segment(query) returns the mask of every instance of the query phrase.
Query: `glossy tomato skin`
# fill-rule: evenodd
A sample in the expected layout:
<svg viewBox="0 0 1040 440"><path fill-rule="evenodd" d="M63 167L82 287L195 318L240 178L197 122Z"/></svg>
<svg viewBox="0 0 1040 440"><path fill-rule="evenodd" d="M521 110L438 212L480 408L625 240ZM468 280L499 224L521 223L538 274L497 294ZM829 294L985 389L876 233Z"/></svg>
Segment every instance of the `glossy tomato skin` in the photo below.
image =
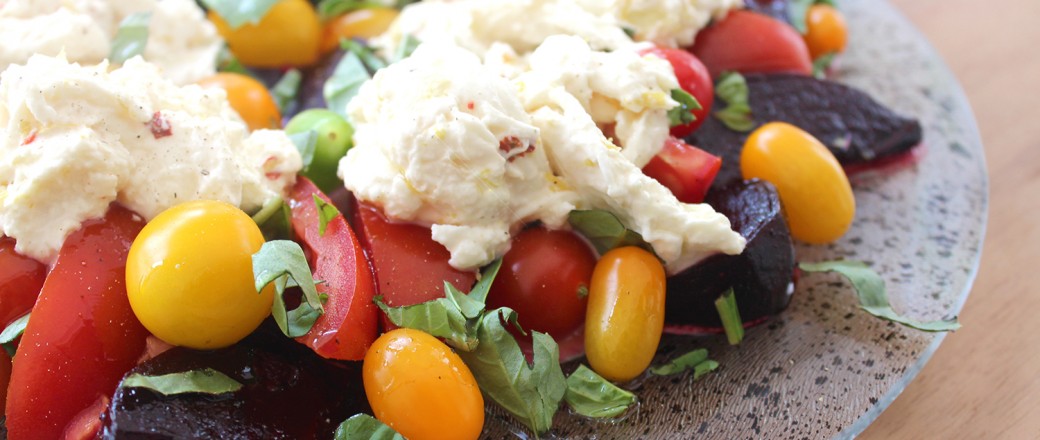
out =
<svg viewBox="0 0 1040 440"><path fill-rule="evenodd" d="M671 135L678 138L686 137L700 127L710 114L714 99L714 85L710 74L706 66L695 56L686 50L660 47L654 47L642 52L655 55L667 60L672 66L680 87L695 98L701 106L701 110L692 110L691 112L697 119L688 124L671 127Z"/></svg>
<svg viewBox="0 0 1040 440"><path fill-rule="evenodd" d="M560 230L551 231L540 227L532 227L524 230L515 237L508 252L504 255L501 268L492 285L488 298L488 308L509 307L517 312L520 325L526 331L534 330L549 334L559 341L576 330L584 323L588 289L597 256L584 241L573 232Z"/></svg>
<svg viewBox="0 0 1040 440"><path fill-rule="evenodd" d="M847 43L847 26L843 14L834 7L826 4L816 4L809 8L806 19L807 31L804 38L812 58L816 59L830 53L839 53L844 51Z"/></svg>
<svg viewBox="0 0 1040 440"><path fill-rule="evenodd" d="M812 74L812 62L807 47L800 34L790 25L765 15L743 10L736 10L729 13L725 18L703 30L698 34L691 50L707 67L713 78L718 79L722 73L729 71L744 73L792 72L808 75Z"/></svg>
<svg viewBox="0 0 1040 440"><path fill-rule="evenodd" d="M363 378L366 394L376 417L410 440L456 440L475 439L479 437L484 423L484 404L480 390L470 370L450 348L439 340L419 330L400 328L384 334L369 349L363 364Z"/></svg>
<svg viewBox="0 0 1040 440"><path fill-rule="evenodd" d="M291 223L295 236L308 254L314 279L324 281L316 287L319 293L329 295L324 307L326 312L318 318L309 332L296 340L311 348L322 357L341 360L362 360L371 343L376 339L378 328L378 309L373 301L375 289L370 267L356 236L341 213L329 221L323 235L319 232L320 220L315 195L330 205L332 201L306 178L300 176L288 195L292 213Z"/></svg>
<svg viewBox="0 0 1040 440"><path fill-rule="evenodd" d="M11 322L29 312L35 303L46 276L47 269L45 265L15 251L15 240L11 238L0 236L0 325L5 327Z"/></svg>
<svg viewBox="0 0 1040 440"><path fill-rule="evenodd" d="M368 39L378 36L386 31L399 14L396 9L384 7L371 7L358 9L329 20L323 26L321 46L321 53L326 54L334 51L339 48L341 39L351 39L355 38Z"/></svg>
<svg viewBox="0 0 1040 440"><path fill-rule="evenodd" d="M604 254L596 265L591 284L585 329L585 345L587 358L592 369L605 378L615 381L628 381L638 376L650 365L658 346L664 325L665 273L661 262L652 254L640 248L631 246L614 249Z"/></svg>
<svg viewBox="0 0 1040 440"><path fill-rule="evenodd" d="M308 0L279 0L257 24L248 23L236 29L232 29L219 15L210 10L208 16L227 43L233 54L246 66L274 68L290 66L309 66L318 60L321 35L321 23L313 6Z"/></svg>
<svg viewBox="0 0 1040 440"><path fill-rule="evenodd" d="M231 106L243 120L251 131L261 129L275 129L281 127L281 116L278 107L270 93L263 83L247 75L231 72L220 72L197 82L200 86L208 88L221 88L226 91L228 100Z"/></svg>
<svg viewBox="0 0 1040 440"><path fill-rule="evenodd" d="M701 203L706 195L721 167L722 161L719 157L687 144L679 139L669 138L665 143L665 147L643 168L643 172L671 190L677 199L685 203Z"/></svg>
<svg viewBox="0 0 1040 440"><path fill-rule="evenodd" d="M103 219L89 221L67 238L44 285L14 359L6 409L8 434L10 439L60 439L68 423L92 404L111 395L124 374L133 367L143 351L148 333L134 315L127 298L124 273L127 254L132 242L144 225L140 217L114 204Z"/></svg>

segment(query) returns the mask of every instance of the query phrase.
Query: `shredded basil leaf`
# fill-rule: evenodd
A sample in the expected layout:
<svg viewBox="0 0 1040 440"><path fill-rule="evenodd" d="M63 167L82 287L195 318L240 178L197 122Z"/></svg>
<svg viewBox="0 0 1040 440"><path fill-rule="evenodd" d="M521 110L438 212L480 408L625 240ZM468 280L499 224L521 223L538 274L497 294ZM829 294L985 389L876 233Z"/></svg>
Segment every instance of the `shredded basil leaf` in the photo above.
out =
<svg viewBox="0 0 1040 440"><path fill-rule="evenodd" d="M11 322L0 334L0 345L2 345L7 352L9 356L13 356L16 350L17 344L14 342L25 333L24 332L30 318L31 313L27 313Z"/></svg>
<svg viewBox="0 0 1040 440"><path fill-rule="evenodd" d="M258 212L252 216L253 221L257 224L266 240L292 239L291 216L291 208L282 198L277 196L268 200Z"/></svg>
<svg viewBox="0 0 1040 440"><path fill-rule="evenodd" d="M302 73L297 68L292 68L286 72L272 88L271 93L282 115L290 113L291 108L294 104L302 81Z"/></svg>
<svg viewBox="0 0 1040 440"><path fill-rule="evenodd" d="M832 0L789 0L788 5L788 19L792 26L803 35L807 33L807 17L809 8L816 4L825 4L833 7L837 7L836 3Z"/></svg>
<svg viewBox="0 0 1040 440"><path fill-rule="evenodd" d="M636 402L636 396L632 393L616 386L584 365L580 365L566 380L567 387L564 398L568 405L576 412L585 416L597 418L612 418L624 413Z"/></svg>
<svg viewBox="0 0 1040 440"><path fill-rule="evenodd" d="M232 30L237 29L248 23L255 24L259 23L279 0L200 0L203 5L214 12L226 21Z"/></svg>
<svg viewBox="0 0 1040 440"><path fill-rule="evenodd" d="M716 93L721 101L726 102L726 107L714 113L715 117L732 130L740 132L747 132L752 130L755 125L751 112L749 101L749 90L745 78L737 72L727 72L722 75L715 88Z"/></svg>
<svg viewBox="0 0 1040 440"><path fill-rule="evenodd" d="M145 388L167 396L191 393L217 395L236 392L243 387L241 383L230 377L212 368L203 369L155 376L148 376L137 373L130 374L121 382L120 387L125 388Z"/></svg>
<svg viewBox="0 0 1040 440"><path fill-rule="evenodd" d="M252 76L252 73L243 65L240 62L231 52L227 45L223 45L218 53L217 62L218 71L236 73Z"/></svg>
<svg viewBox="0 0 1040 440"><path fill-rule="evenodd" d="M306 173L313 161L317 147L318 135L317 131L313 130L304 131L287 135L293 143L300 154L302 162L302 172Z"/></svg>
<svg viewBox="0 0 1040 440"><path fill-rule="evenodd" d="M319 235L323 236L330 221L340 215L340 213L336 207L328 203L316 194L313 194L313 198L319 214Z"/></svg>
<svg viewBox="0 0 1040 440"><path fill-rule="evenodd" d="M679 88L671 90L671 98L680 104L667 111L671 127L685 125L694 122L696 118L692 111L697 110L701 110L702 108L697 99L687 92Z"/></svg>
<svg viewBox="0 0 1040 440"><path fill-rule="evenodd" d="M718 312L724 328L728 341L730 345L738 345L742 340L744 336L744 331L743 322L740 316L733 289L731 288L716 299L714 304Z"/></svg>
<svg viewBox="0 0 1040 440"><path fill-rule="evenodd" d="M654 366L649 369L652 374L664 376L677 374L685 371L689 369L694 369L694 380L698 379L709 372L713 371L718 368L719 364L715 361L708 358L708 351L705 349L697 349L680 356L665 364Z"/></svg>
<svg viewBox="0 0 1040 440"><path fill-rule="evenodd" d="M397 62L410 56L419 45L422 42L410 34L405 34L401 43L397 48L393 58L392 62Z"/></svg>
<svg viewBox="0 0 1040 440"><path fill-rule="evenodd" d="M321 0L316 6L316 10L321 20L325 21L356 10L363 9L386 7L378 1L364 0Z"/></svg>
<svg viewBox="0 0 1040 440"><path fill-rule="evenodd" d="M259 251L252 256L256 291L260 292L269 284L274 283L276 292L272 308L272 316L280 329L287 337L298 337L306 334L320 315L324 313L322 296L318 294L315 283L302 248L296 242L285 240L277 240L264 243ZM303 291L303 300L297 309L287 310L283 295L290 277Z"/></svg>
<svg viewBox="0 0 1040 440"><path fill-rule="evenodd" d="M836 57L836 53L831 52L822 55L813 61L813 76L819 79L825 79L827 70L831 66Z"/></svg>
<svg viewBox="0 0 1040 440"><path fill-rule="evenodd" d="M361 86L372 77L358 53L354 51L348 51L337 65L332 75L326 81L323 87L323 94L329 109L349 120L347 113L347 107L349 103L357 94Z"/></svg>
<svg viewBox="0 0 1040 440"><path fill-rule="evenodd" d="M856 291L859 299L861 308L874 316L920 330L930 332L953 331L961 327L956 318L926 322L919 321L900 315L892 308L888 298L884 282L880 275L862 262L844 260L815 263L800 263L799 268L806 272L835 272L841 274L849 280Z"/></svg>
<svg viewBox="0 0 1040 440"><path fill-rule="evenodd" d="M151 12L140 12L125 17L120 23L116 34L112 41L109 57L111 62L120 64L133 57L144 53L149 34L149 25L151 17Z"/></svg>
<svg viewBox="0 0 1040 440"><path fill-rule="evenodd" d="M338 426L334 434L333 440L353 440L357 439L374 440L405 440L405 438L379 420L367 414L357 414L349 418Z"/></svg>
<svg viewBox="0 0 1040 440"><path fill-rule="evenodd" d="M585 237L596 249L601 254L618 247L629 246L637 246L653 253L652 246L645 241L640 234L626 228L617 216L604 210L574 210L569 214L568 223Z"/></svg>

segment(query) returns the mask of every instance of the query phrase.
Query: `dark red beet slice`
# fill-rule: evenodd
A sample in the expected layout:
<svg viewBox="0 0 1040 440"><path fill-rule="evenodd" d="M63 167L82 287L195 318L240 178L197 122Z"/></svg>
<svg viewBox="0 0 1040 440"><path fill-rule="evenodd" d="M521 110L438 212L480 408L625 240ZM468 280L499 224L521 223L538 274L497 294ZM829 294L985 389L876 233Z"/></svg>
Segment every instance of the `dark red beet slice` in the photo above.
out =
<svg viewBox="0 0 1040 440"><path fill-rule="evenodd" d="M783 74L748 74L749 102L756 125L774 121L788 122L809 132L827 146L842 165L846 167L873 163L906 153L921 142L922 130L918 121L898 115L863 92L842 84L801 75ZM712 116L698 130L686 139L688 143L723 158L722 167L712 187L721 188L741 180L739 164L740 151L749 133L732 131Z"/></svg>
<svg viewBox="0 0 1040 440"><path fill-rule="evenodd" d="M721 322L714 304L716 298L733 286L741 317L746 322L760 321L764 317L774 315L785 309L791 298L794 267L794 251L787 224L782 215L779 198L774 187L766 181L740 181L724 189L712 190L705 201L729 218L734 229L748 240L745 250L741 255L715 255L668 279L665 321L668 326L691 326L709 329L721 327Z"/></svg>
<svg viewBox="0 0 1040 440"><path fill-rule="evenodd" d="M338 424L353 414L369 411L362 387L359 363L344 363L323 360L308 349L277 333L268 324L235 346L216 351L199 351L182 348L174 348L134 368L131 372L152 375L189 371L193 369L213 368L244 384L243 389L228 396L217 397L194 394L163 396L147 389L118 388L104 417L103 439L147 438L297 439L316 438L331 438Z"/></svg>

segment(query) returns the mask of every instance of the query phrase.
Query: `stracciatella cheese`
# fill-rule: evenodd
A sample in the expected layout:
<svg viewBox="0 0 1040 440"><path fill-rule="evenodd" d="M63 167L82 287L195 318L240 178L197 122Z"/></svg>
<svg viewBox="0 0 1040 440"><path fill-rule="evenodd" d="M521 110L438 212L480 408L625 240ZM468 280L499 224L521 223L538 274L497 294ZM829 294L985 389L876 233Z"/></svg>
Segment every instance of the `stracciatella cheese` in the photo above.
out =
<svg viewBox="0 0 1040 440"><path fill-rule="evenodd" d="M53 259L67 235L78 228L83 221L103 215L111 202L118 202L149 220L168 207L185 201L207 199L224 201L250 211L258 208L269 198L283 194L301 168L301 157L283 131L261 130L250 133L230 106L222 89L205 89L192 85L180 87L160 76L158 68L136 57L110 72L107 63L86 67L68 63L64 58L35 55L24 65L13 65L0 75L0 233L17 239L17 251L45 262Z"/></svg>
<svg viewBox="0 0 1040 440"><path fill-rule="evenodd" d="M113 39L123 18L137 12L150 12L149 33L144 52L145 59L162 67L164 75L178 84L188 84L215 73L217 55L223 43L215 28L193 0L8 0L0 3L0 72L13 64L24 64L34 53L55 56L62 52L70 61L88 64L97 64L108 57Z"/></svg>
<svg viewBox="0 0 1040 440"><path fill-rule="evenodd" d="M674 47L691 46L698 31L708 25L711 20L725 16L729 11L743 6L743 0L575 0L585 10L595 15L612 17L616 23L634 31L634 39L641 41L649 41L661 46Z"/></svg>

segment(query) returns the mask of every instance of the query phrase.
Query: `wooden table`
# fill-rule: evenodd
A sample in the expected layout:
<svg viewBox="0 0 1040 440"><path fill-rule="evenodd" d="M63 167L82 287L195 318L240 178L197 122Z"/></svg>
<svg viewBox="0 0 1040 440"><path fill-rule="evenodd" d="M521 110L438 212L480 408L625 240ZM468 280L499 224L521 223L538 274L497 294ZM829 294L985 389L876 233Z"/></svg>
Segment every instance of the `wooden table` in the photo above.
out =
<svg viewBox="0 0 1040 440"><path fill-rule="evenodd" d="M974 0L891 0L926 36L940 52L962 84L973 107L981 131L990 179L990 201L988 227L979 275L960 317L964 329L948 336L929 363L902 395L862 434L863 439L907 439L930 438L953 439L1040 439L1040 244L1040 208L1040 28L1035 21L1040 17L1040 0L1009 0L997 3Z"/></svg>

